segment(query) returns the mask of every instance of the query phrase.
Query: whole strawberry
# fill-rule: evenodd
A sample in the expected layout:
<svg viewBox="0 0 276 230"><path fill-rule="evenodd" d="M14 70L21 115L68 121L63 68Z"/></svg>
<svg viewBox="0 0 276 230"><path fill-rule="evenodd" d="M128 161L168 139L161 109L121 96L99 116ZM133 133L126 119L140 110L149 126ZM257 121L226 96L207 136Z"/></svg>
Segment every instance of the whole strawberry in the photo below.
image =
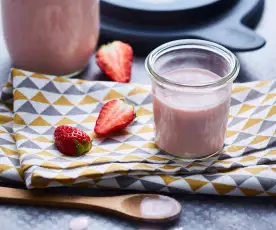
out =
<svg viewBox="0 0 276 230"><path fill-rule="evenodd" d="M86 133L79 129L74 127L63 125L56 128L54 134L55 143L57 147L60 152L66 155L73 156L78 156L82 155L90 150L92 146L92 142L91 139Z"/></svg>

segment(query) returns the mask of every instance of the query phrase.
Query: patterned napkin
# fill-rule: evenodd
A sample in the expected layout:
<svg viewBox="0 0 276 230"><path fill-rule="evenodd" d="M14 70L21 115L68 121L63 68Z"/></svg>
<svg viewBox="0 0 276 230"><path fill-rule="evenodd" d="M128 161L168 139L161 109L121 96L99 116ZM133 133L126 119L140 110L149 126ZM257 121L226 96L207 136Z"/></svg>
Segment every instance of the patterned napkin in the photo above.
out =
<svg viewBox="0 0 276 230"><path fill-rule="evenodd" d="M154 130L150 86L146 86L134 84L120 84L112 82L91 82L75 79L75 80L39 74L13 69L11 73L14 84L9 82L3 91L2 98L6 103L13 101L14 113L10 113L9 106L2 104L3 108L0 113L2 126L0 130L0 134L4 144L0 146L2 157L0 168L0 176L20 180L20 171L24 174L25 181L27 188L40 188L58 186L77 186L124 189L134 189L146 191L202 193L222 195L250 196L263 195L276 195L276 164L273 163L276 157L276 81L253 82L244 84L236 84L233 89L232 101L224 153L204 161L186 162L181 159L162 153L154 143ZM114 98L123 98L136 106L137 118L133 124L123 131L105 138L94 138L93 147L88 154L76 158L64 156L57 151L53 141L53 133L55 126L66 124L79 127L93 137L93 130L99 111L104 103ZM19 156L21 170L18 169L18 160Z"/></svg>

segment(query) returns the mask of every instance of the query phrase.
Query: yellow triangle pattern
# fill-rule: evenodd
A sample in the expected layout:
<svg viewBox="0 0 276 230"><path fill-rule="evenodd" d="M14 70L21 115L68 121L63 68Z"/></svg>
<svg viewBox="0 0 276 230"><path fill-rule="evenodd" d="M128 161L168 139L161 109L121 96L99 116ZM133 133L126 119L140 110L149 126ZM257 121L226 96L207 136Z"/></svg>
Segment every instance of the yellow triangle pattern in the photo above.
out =
<svg viewBox="0 0 276 230"><path fill-rule="evenodd" d="M185 178L185 180L189 185L191 189L195 192L196 191L205 185L209 183L205 181L203 181L197 180Z"/></svg>
<svg viewBox="0 0 276 230"><path fill-rule="evenodd" d="M162 178L166 185L168 185L176 181L182 180L181 179L174 176L164 175L160 175L161 179Z"/></svg>
<svg viewBox="0 0 276 230"><path fill-rule="evenodd" d="M213 182L212 184L213 186L220 195L225 195L230 192L234 190L236 187L236 186L224 184L219 183L215 183Z"/></svg>
<svg viewBox="0 0 276 230"><path fill-rule="evenodd" d="M242 129L243 131L257 124L258 124L264 120L260 119L251 118L249 119L248 120L245 125Z"/></svg>
<svg viewBox="0 0 276 230"><path fill-rule="evenodd" d="M80 123L93 123L97 121L97 117L90 115Z"/></svg>
<svg viewBox="0 0 276 230"><path fill-rule="evenodd" d="M0 115L0 124L5 124L10 122L13 121L13 118L9 116Z"/></svg>
<svg viewBox="0 0 276 230"><path fill-rule="evenodd" d="M3 146L0 146L0 149L7 155L12 156L17 155L17 151L12 150Z"/></svg>
<svg viewBox="0 0 276 230"><path fill-rule="evenodd" d="M84 177L91 178L97 183L103 175L111 173L115 175L127 175L134 170L142 171L147 175L153 175L151 172L170 173L178 173L183 168L193 172L194 168L198 170L204 170L207 166L202 162L198 162L178 164L161 163L176 160L171 156L155 155L154 152L159 150L153 141L147 141L139 143L139 148L144 148L144 151L148 151L148 155L136 155L133 150L138 148L138 145L131 142L125 141L125 135L140 134L139 137L148 137L149 133L153 133L154 129L151 125L145 124L138 128L131 127L121 132L114 133L114 139L122 141L116 147L104 146L106 145L94 146L102 142L102 138L95 139L95 144L90 152L83 159L82 157L72 158L68 164L52 161L59 153L54 150L39 150L36 154L45 160L40 162L39 167L44 167L50 169L59 169L59 172L51 178L47 179L43 175L33 172L32 176L33 186L42 187L47 187L52 180L65 185L71 185L76 182L74 178ZM250 154L241 157L246 146L241 146L231 145L225 148L225 154L229 155L229 158L222 160L217 160L212 163L213 168L219 166L222 174L229 175L233 173L242 173L256 175L268 168L256 167L246 167L246 165L253 165L265 154L266 157L273 159L276 154L274 149L263 151L261 156L254 152L254 156ZM165 185L169 185L174 182L180 180L186 181L191 189L195 192L207 184L212 184L213 189L221 195L226 195L235 189L240 189L245 195L256 196L264 192L248 188L239 188L235 185L230 185L223 183L214 183L196 178L192 176L185 177L180 174L178 176L172 175L155 175L161 178ZM80 101L77 105L87 105L99 102L96 95L84 95L75 100L76 96L71 98L70 95L59 95L58 99L54 101L54 105L65 106L74 106L72 101ZM53 117L55 125L74 125L80 122L92 130L87 134L93 134L93 124L88 127L88 123L96 123L97 115L84 115L84 113L76 123L76 119L69 116L59 118ZM27 121L30 126L45 127L51 126L50 121L42 116L38 116L29 124L29 118L27 119L20 113L14 115L14 123L17 125L25 125ZM37 145L42 146L52 142L48 136L38 135L33 134L28 137L19 130L16 134L16 140L23 144L25 140L31 140L35 141ZM249 116L242 130L248 133L254 132L254 126L259 124L266 118L250 118ZM254 87L261 87L266 86L269 82L253 85L239 85L234 87L233 92L238 98L238 93L248 90ZM262 135L257 135L253 136L250 145L258 145L266 143L271 137L263 131ZM49 100L42 91L37 90L37 93L32 96L30 100L46 104L50 104ZM82 85L87 83L83 80L70 80L63 78L54 78L53 80L58 89L59 83L76 84ZM141 116L153 116L151 109L147 106L140 106L137 110L137 117L146 123ZM110 88L103 100L106 101L118 98L123 98L123 93ZM142 86L136 86L129 92L125 92L128 96L132 96L149 93L147 89ZM249 104L243 104L237 114L244 118L243 114L248 111L253 111L256 106ZM230 169L233 162L231 156L240 158L239 163L245 167L234 170ZM228 130L226 135L227 137L227 144L239 134L239 131L233 130ZM48 80L47 76L40 74L26 74L31 76L33 82L44 80ZM70 175L62 168L80 168L84 167L78 175ZM17 152L4 146L0 146L1 151L10 156L16 156ZM17 100L27 100L27 94L24 95L20 90L15 90L14 97ZM267 114L267 118L271 121L276 112L276 108L273 104ZM266 94L263 100L264 103L276 97L276 93ZM130 150L130 154L112 156L112 151L124 151ZM0 122L12 122L12 118L7 118L8 116L0 115ZM26 155L36 152L37 150L28 151L19 149L18 154ZM23 162L21 166L24 171L33 166ZM18 72L19 76L25 77L25 72ZM0 131L1 135L5 135L5 131ZM89 185L89 183L83 182L79 182L84 184ZM105 162L110 166L106 168ZM64 108L65 111L70 108ZM64 158L61 154L59 157ZM271 168L272 171L276 169Z"/></svg>
<svg viewBox="0 0 276 230"><path fill-rule="evenodd" d="M23 94L17 90L15 90L14 93L14 100L28 100L28 98Z"/></svg>
<svg viewBox="0 0 276 230"><path fill-rule="evenodd" d="M54 102L54 105L67 106L72 106L73 105L68 99L63 96L62 96Z"/></svg>
<svg viewBox="0 0 276 230"><path fill-rule="evenodd" d="M40 102L41 103L50 104L50 103L44 95L40 92L39 91L36 95L31 98L32 101Z"/></svg>
<svg viewBox="0 0 276 230"><path fill-rule="evenodd" d="M29 124L31 125L29 126L51 126L51 124L50 124L46 121L40 116L39 116Z"/></svg>
<svg viewBox="0 0 276 230"><path fill-rule="evenodd" d="M16 133L15 136L16 141L23 140L27 140L28 138L22 134L20 133Z"/></svg>
<svg viewBox="0 0 276 230"><path fill-rule="evenodd" d="M106 101L116 99L123 98L123 95L112 89L111 89L108 94L107 94L103 100Z"/></svg>
<svg viewBox="0 0 276 230"><path fill-rule="evenodd" d="M274 107L273 105L266 117L266 119L271 117L275 115L276 115L276 104Z"/></svg>
<svg viewBox="0 0 276 230"><path fill-rule="evenodd" d="M49 80L49 78L42 74L34 73L30 76L30 78L34 78L39 79Z"/></svg>
<svg viewBox="0 0 276 230"><path fill-rule="evenodd" d="M88 95L86 95L79 103L80 105L93 104L99 102L98 100Z"/></svg>
<svg viewBox="0 0 276 230"><path fill-rule="evenodd" d="M56 123L55 126L66 125L70 125L77 124L77 123L66 117L64 117L64 118Z"/></svg>
<svg viewBox="0 0 276 230"><path fill-rule="evenodd" d="M238 115L239 115L248 111L255 108L256 107L251 105L245 104L243 104L238 113Z"/></svg>
<svg viewBox="0 0 276 230"><path fill-rule="evenodd" d="M55 82L66 83L72 83L68 78L62 77L58 77L54 79Z"/></svg>
<svg viewBox="0 0 276 230"><path fill-rule="evenodd" d="M12 77L22 76L26 76L27 75L20 70L13 68L11 72Z"/></svg>
<svg viewBox="0 0 276 230"><path fill-rule="evenodd" d="M276 93L270 93L272 94L267 94L266 96L261 103L263 104L264 103L270 100L271 99L276 97Z"/></svg>
<svg viewBox="0 0 276 230"><path fill-rule="evenodd" d="M16 113L14 117L14 124L21 125L26 125L25 121Z"/></svg>
<svg viewBox="0 0 276 230"><path fill-rule="evenodd" d="M143 94L148 93L148 92L145 88L138 86L137 86L127 94L129 95L127 96L134 96L132 95Z"/></svg>
<svg viewBox="0 0 276 230"><path fill-rule="evenodd" d="M257 136L252 140L254 141L251 141L250 145L251 143L251 145L258 144L269 139L271 137L267 136Z"/></svg>
<svg viewBox="0 0 276 230"><path fill-rule="evenodd" d="M38 136L40 137L37 137L33 139L32 140L45 143L49 143L53 142L49 140L43 136Z"/></svg>
<svg viewBox="0 0 276 230"><path fill-rule="evenodd" d="M140 117L138 116L152 115L152 112L148 110L141 106L136 112L136 116L137 116Z"/></svg>

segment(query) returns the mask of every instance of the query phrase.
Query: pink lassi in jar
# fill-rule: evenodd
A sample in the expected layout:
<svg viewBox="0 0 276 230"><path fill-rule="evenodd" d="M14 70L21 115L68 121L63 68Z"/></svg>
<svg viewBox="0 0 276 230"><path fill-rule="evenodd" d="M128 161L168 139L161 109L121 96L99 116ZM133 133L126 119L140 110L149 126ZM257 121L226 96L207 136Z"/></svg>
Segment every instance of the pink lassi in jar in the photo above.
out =
<svg viewBox="0 0 276 230"><path fill-rule="evenodd" d="M146 68L152 80L152 86L154 118L156 133L155 141L158 147L168 153L177 156L189 159L200 159L217 153L223 148L229 112L232 84L239 72L240 67L239 62L233 53L221 46L214 43L200 40L188 40L180 40L167 43L157 48L150 53L146 60Z"/></svg>
<svg viewBox="0 0 276 230"><path fill-rule="evenodd" d="M99 0L2 0L2 14L5 40L12 60L15 67L31 71L49 74L60 75L69 75L75 72L81 71L87 65L92 54L97 44L99 32Z"/></svg>

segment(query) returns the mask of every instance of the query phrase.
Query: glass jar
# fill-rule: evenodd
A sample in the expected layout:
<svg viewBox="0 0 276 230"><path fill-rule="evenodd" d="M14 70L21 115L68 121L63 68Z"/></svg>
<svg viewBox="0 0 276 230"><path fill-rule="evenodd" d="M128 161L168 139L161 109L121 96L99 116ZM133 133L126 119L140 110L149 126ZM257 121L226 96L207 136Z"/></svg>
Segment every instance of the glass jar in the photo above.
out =
<svg viewBox="0 0 276 230"><path fill-rule="evenodd" d="M15 67L36 72L57 75L65 75L80 71L88 64L90 57L96 46L98 40L99 30L99 0L2 0L2 15L3 19L4 35L9 52Z"/></svg>
<svg viewBox="0 0 276 230"><path fill-rule="evenodd" d="M156 136L155 141L159 148L170 154L190 159L197 159L218 153L223 148L228 118L231 95L232 84L239 72L240 67L239 62L235 55L225 48L219 45L208 41L187 39L170 42L160 46L151 52L148 56L145 63L146 68L152 80L152 86L154 117L156 132Z"/></svg>

